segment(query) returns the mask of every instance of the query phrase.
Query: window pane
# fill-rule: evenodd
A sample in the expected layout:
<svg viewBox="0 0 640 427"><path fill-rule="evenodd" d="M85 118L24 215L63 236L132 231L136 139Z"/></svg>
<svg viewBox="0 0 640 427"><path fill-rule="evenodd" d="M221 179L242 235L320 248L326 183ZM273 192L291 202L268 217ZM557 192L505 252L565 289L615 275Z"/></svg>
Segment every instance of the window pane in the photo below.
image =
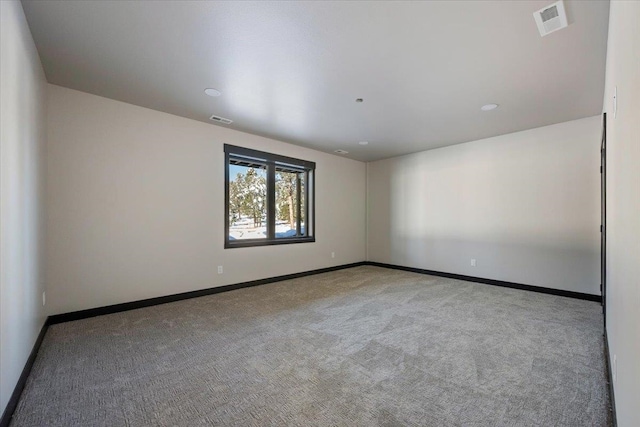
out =
<svg viewBox="0 0 640 427"><path fill-rule="evenodd" d="M229 240L260 239L266 239L267 235L266 229L267 225L267 193L266 166L257 164L250 166L237 165L232 162L228 165L229 169Z"/></svg>
<svg viewBox="0 0 640 427"><path fill-rule="evenodd" d="M303 212L302 206L303 206L304 193L303 189L304 183L304 172L287 171L277 167L275 176L276 202L276 223L275 238L285 238L305 235Z"/></svg>
<svg viewBox="0 0 640 427"><path fill-rule="evenodd" d="M308 235L305 225L306 218L305 217L305 189L306 185L305 180L306 173L300 173L300 217L301 235L305 236Z"/></svg>
<svg viewBox="0 0 640 427"><path fill-rule="evenodd" d="M313 200L315 163L307 161L225 144L226 174L225 182L227 197L225 201L227 213L225 233L225 248L237 248L278 244L298 243L315 241L313 230Z"/></svg>

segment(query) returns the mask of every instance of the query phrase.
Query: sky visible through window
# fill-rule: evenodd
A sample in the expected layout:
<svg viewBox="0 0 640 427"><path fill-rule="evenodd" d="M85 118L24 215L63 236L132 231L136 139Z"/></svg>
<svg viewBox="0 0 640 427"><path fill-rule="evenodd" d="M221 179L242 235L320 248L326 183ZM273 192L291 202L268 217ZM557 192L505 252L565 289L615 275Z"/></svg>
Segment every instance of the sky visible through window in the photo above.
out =
<svg viewBox="0 0 640 427"><path fill-rule="evenodd" d="M234 181L238 178L238 174L244 175L246 172L246 167L235 165L229 165L229 177L230 181ZM259 174L266 178L266 171L263 169L259 170L258 169Z"/></svg>

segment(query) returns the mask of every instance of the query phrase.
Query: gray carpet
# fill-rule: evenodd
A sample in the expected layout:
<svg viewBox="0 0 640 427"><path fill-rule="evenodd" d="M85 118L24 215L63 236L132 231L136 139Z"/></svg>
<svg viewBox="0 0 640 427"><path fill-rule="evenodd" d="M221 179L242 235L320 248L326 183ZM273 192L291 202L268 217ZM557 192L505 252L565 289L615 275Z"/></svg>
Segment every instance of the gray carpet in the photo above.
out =
<svg viewBox="0 0 640 427"><path fill-rule="evenodd" d="M598 303L366 266L52 326L47 333L13 419L12 426L506 426L606 426L610 423L603 347L601 307Z"/></svg>

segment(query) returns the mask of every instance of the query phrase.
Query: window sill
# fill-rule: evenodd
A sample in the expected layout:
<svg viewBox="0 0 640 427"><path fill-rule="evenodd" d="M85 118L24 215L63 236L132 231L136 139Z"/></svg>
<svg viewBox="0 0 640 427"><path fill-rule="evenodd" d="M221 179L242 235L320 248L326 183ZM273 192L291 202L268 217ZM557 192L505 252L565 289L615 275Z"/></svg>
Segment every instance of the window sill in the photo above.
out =
<svg viewBox="0 0 640 427"><path fill-rule="evenodd" d="M266 246L287 244L306 243L310 243L315 242L315 237L282 238L273 240L260 239L258 240L245 240L225 241L225 249L241 248L261 246Z"/></svg>

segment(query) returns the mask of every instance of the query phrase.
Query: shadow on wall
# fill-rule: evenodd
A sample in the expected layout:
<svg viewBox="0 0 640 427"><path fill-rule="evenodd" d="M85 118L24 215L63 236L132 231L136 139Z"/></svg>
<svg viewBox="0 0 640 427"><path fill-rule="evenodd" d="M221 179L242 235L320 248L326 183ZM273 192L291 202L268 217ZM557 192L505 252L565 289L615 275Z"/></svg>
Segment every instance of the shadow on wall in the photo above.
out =
<svg viewBox="0 0 640 427"><path fill-rule="evenodd" d="M370 178L372 199L370 239L372 243L371 260L406 266L593 294L599 294L599 188L597 138L592 151L589 139L582 138L578 131L590 131L596 121L590 118L515 135L430 151L374 163ZM471 265L471 259L476 259L476 267Z"/></svg>
<svg viewBox="0 0 640 427"><path fill-rule="evenodd" d="M390 264L400 265L498 280L599 295L599 252L578 247L557 247L541 245L528 245L495 241L479 241L452 239L444 237L416 236L399 235L392 243ZM472 259L476 261L475 267L470 264Z"/></svg>

